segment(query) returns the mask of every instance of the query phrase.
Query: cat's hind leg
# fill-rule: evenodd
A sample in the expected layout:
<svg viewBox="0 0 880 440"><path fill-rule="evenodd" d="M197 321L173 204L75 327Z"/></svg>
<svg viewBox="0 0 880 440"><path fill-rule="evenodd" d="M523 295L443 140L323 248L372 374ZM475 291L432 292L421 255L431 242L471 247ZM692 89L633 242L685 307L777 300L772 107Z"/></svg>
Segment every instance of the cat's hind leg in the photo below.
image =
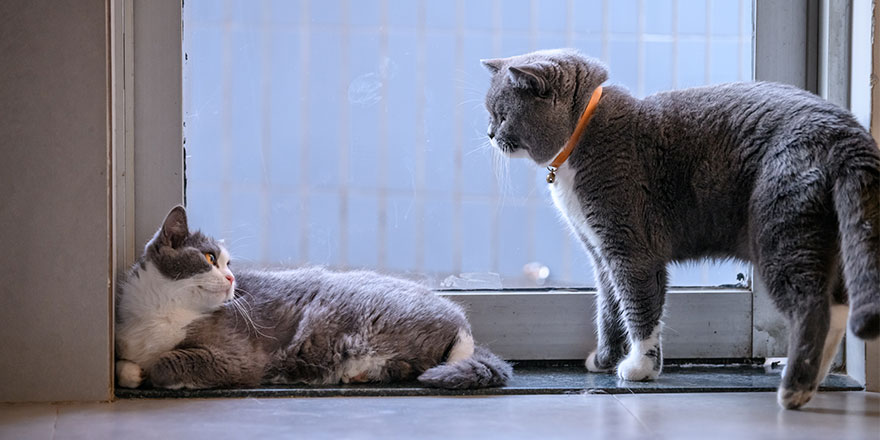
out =
<svg viewBox="0 0 880 440"><path fill-rule="evenodd" d="M807 403L817 391L820 380L820 372L822 368L824 350L828 329L830 310L828 303L800 304L809 310L793 313L789 311L790 334L787 365L778 392L778 400L780 405L787 409L796 409Z"/></svg>
<svg viewBox="0 0 880 440"><path fill-rule="evenodd" d="M822 183L811 175L778 176L772 185L757 189L762 195L753 209L754 214L756 265L767 287L769 295L789 324L788 359L777 395L779 404L786 409L796 409L807 403L817 391L822 376L830 363L839 340L839 334L829 335L833 289L835 285L836 237L832 218L824 212L820 191L812 191Z"/></svg>
<svg viewBox="0 0 880 440"><path fill-rule="evenodd" d="M841 343L846 332L847 319L849 314L849 307L846 303L846 296L842 280L838 280L836 289L832 297L832 303L830 309L830 317L829 330L824 343L822 353L822 358L819 370L818 382L820 385L830 372L832 364L839 350ZM784 377L785 369L782 374Z"/></svg>
<svg viewBox="0 0 880 440"><path fill-rule="evenodd" d="M842 340L846 332L846 326L849 309L847 304L836 304L831 306L830 315L830 321L829 330L823 348L822 360L820 365L818 382L821 383L830 371L832 363L837 353Z"/></svg>

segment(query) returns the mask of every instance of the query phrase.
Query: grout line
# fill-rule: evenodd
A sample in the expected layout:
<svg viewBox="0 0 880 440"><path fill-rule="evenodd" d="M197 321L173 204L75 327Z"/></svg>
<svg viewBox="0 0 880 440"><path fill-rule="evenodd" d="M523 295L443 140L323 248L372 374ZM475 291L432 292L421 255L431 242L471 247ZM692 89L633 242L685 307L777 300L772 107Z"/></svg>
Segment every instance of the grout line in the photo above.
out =
<svg viewBox="0 0 880 440"><path fill-rule="evenodd" d="M271 12L267 0L262 0L261 27L261 94L261 141L260 150L262 157L261 161L263 177L261 181L260 202L261 225L260 230L260 243L262 263L269 263L271 243L270 237L271 217L271 173L267 164L271 162L271 135L272 131L271 120L272 87L271 70L272 63L271 56L273 45L273 36L265 25Z"/></svg>
<svg viewBox="0 0 880 440"><path fill-rule="evenodd" d="M672 0L672 21L671 25L672 39L672 59L671 63L672 69L672 88L676 90L679 86L679 44L680 40L678 31L679 23L678 17L679 11L679 7L678 0Z"/></svg>
<svg viewBox="0 0 880 440"><path fill-rule="evenodd" d="M492 54L493 58L501 57L503 34L502 7L501 0L493 0L492 26L491 30L492 46Z"/></svg>
<svg viewBox="0 0 880 440"><path fill-rule="evenodd" d="M637 95L641 98L645 96L646 68L646 46L644 37L646 25L645 8L644 0L638 0L637 31L637 83L636 87Z"/></svg>
<svg viewBox="0 0 880 440"><path fill-rule="evenodd" d="M550 201L530 194L521 196L510 196L505 199L505 205L510 204L522 207L532 204L545 207ZM489 194L462 194L462 200L469 202L486 203L494 200L493 195ZM426 199L434 201L445 201L449 199L449 194L440 190L424 190L423 195ZM287 185L272 185L272 191L282 195L293 195L298 193L300 189ZM243 191L255 191L260 189L259 184L237 182L230 184L230 188ZM352 187L348 189L349 193L363 197L375 196L377 189ZM311 192L323 196L330 195L336 191L333 187L314 187ZM404 196L411 195L413 191L400 189L387 189L386 194L390 196ZM210 185L196 183L190 186L195 189L211 189Z"/></svg>
<svg viewBox="0 0 880 440"><path fill-rule="evenodd" d="M738 81L742 81L744 80L742 76L744 55L742 40L743 17L744 9L743 0L738 1L737 24L737 33L738 41L736 45L737 57L737 69L736 76Z"/></svg>
<svg viewBox="0 0 880 440"><path fill-rule="evenodd" d="M492 187L492 191L487 203L495 209L491 209L492 225L500 225L501 219L501 212L504 207L505 197L504 180L504 174L496 171L493 173L495 177ZM494 0L492 4L492 58L496 58L500 57L502 37L502 8L500 0ZM490 263L493 271L499 272L501 247L501 234L500 227L495 227L490 229L490 248L491 252ZM499 153L494 151L490 153L495 155Z"/></svg>
<svg viewBox="0 0 880 440"><path fill-rule="evenodd" d="M591 32L583 32L575 29L555 31L549 31L540 27L536 30L513 30L507 29L503 31L504 36L513 37L518 37L527 39L533 36L539 39L546 37L552 37L598 43L604 43L608 41L637 43L640 39L647 43L671 43L680 41L698 43L706 41L706 33L678 33L677 29L668 33L658 33L644 32L641 36L636 32L613 32L610 28L600 31L601 36ZM488 38L493 40L493 51L496 43L494 39L497 33L491 28L481 29L463 28L459 33L454 30L444 30L440 31L427 27L421 30L417 27L409 27L396 25L387 29L376 27L351 25L346 31L356 37L374 37L376 33L386 32L390 35L413 34L424 32L426 36L456 36L460 34L466 39L471 38ZM714 35L711 41L719 43L739 43L744 39L748 40L749 36L731 35ZM340 27L313 23L308 25L310 30L325 32L343 32ZM266 30L297 33L301 31L302 27L270 26ZM187 26L192 29L200 30L217 28L219 26L207 26L203 24L194 23ZM231 31L246 29L236 22L232 22L226 27ZM676 10L677 1L673 1L672 9ZM493 16L493 21L501 19ZM676 16L673 20L678 21Z"/></svg>
<svg viewBox="0 0 880 440"><path fill-rule="evenodd" d="M536 260L537 224L537 212L535 203L526 203L526 209L527 239L525 245L525 259L518 262L518 264L527 264ZM530 51L535 50L538 43L538 24L536 19L539 9L537 4L537 0L532 0L531 5L531 13L529 17L529 47ZM533 188L527 195L527 199L534 200L536 196L535 186L534 184L539 168L530 165L527 169L525 178L527 186ZM522 271L516 275L521 277Z"/></svg>
<svg viewBox="0 0 880 440"><path fill-rule="evenodd" d="M379 189L378 193L377 248L377 269L383 269L387 268L388 208L388 192L387 185L388 181L389 143L389 120L388 116L389 88L388 82L390 65L389 46L389 7L388 0L381 0L380 5L381 23L379 37L380 62L384 65L387 61L386 71L380 75L381 81L380 91L381 101L381 109L379 121L379 136L378 167Z"/></svg>
<svg viewBox="0 0 880 440"><path fill-rule="evenodd" d="M711 29L712 31L711 22L711 1L707 0L706 2L705 21L706 28L705 33L705 45L704 78L704 84L711 84L711 46L712 40Z"/></svg>
<svg viewBox="0 0 880 440"><path fill-rule="evenodd" d="M610 23L609 0L603 0L602 5L602 25L600 42L602 46L601 53L601 59L610 66L610 42L612 35L610 29Z"/></svg>
<svg viewBox="0 0 880 440"><path fill-rule="evenodd" d="M416 184L414 197L416 205L416 235L415 270L419 272L425 272L426 250L426 204L425 189L427 178L427 95L427 56L426 9L425 0L419 0L418 5L418 13L417 24L418 30L416 34L417 44L416 102L417 121L416 134Z"/></svg>
<svg viewBox="0 0 880 440"><path fill-rule="evenodd" d="M229 195L232 184L231 175L231 156L232 118L230 109L232 108L232 81L231 75L232 67L232 39L231 35L232 23L231 2L227 0L223 5L224 13L222 39L222 58L223 70L221 74L222 100L223 104L221 112L221 117L223 122L221 148L222 174L221 187L223 188L220 206L220 229L223 235L232 236L229 221L231 210L231 203Z"/></svg>
<svg viewBox="0 0 880 440"><path fill-rule="evenodd" d="M300 92L300 178L299 186L300 198L299 222L300 238L299 261L305 263L309 261L309 241L311 226L309 222L310 200L309 188L310 182L309 170L310 106L310 58L311 54L310 47L311 41L309 17L310 13L310 7L309 0L303 0L300 6L301 10L300 27L300 67L301 71Z"/></svg>
<svg viewBox="0 0 880 440"><path fill-rule="evenodd" d="M351 25L348 30L354 34L372 35L383 30L380 26L358 25ZM440 28L427 26L425 29L428 34L433 36L442 35L453 35L457 33L455 28ZM545 28L539 28L537 35L541 37L565 37L567 32L562 26L560 30L549 30ZM482 36L491 35L492 31L490 28L464 28L461 33L466 36ZM609 30L606 34L615 40L628 40L635 41L636 32L613 32ZM342 28L338 25L315 23L309 26L316 31L329 32L340 32ZM392 34L401 33L414 33L418 31L417 25L410 26L396 25L387 31ZM531 31L527 29L506 29L505 34L509 36L522 37L527 37ZM223 26L202 22L186 25L199 30L218 28ZM267 25L270 30L291 31L297 30L299 25L293 26L271 24ZM699 33L687 33L682 36L694 41L700 41L705 38L705 32ZM573 30L573 37L589 37L596 33L583 31ZM230 30L242 30L247 28L239 23L235 22L230 25ZM737 38L732 35L718 35L717 38L723 41L731 41ZM656 37L664 36L669 34L647 34ZM601 38L592 37L597 41Z"/></svg>
<svg viewBox="0 0 880 440"><path fill-rule="evenodd" d="M340 35L340 64L339 68L340 82L339 86L340 100L340 110L339 128L340 126L338 177L339 208L338 253L336 264L341 267L348 267L349 261L349 198L348 183L350 160L348 152L351 144L351 126L350 103L348 99L348 88L350 72L350 62L349 58L350 52L350 35L349 31L350 13L349 2L345 0L341 2L340 12L343 25Z"/></svg>
<svg viewBox="0 0 880 440"><path fill-rule="evenodd" d="M566 0L566 8L565 35L566 47L574 47L574 36L575 34L573 21L574 11L574 0Z"/></svg>
<svg viewBox="0 0 880 440"><path fill-rule="evenodd" d="M462 195L463 191L463 154L462 149L463 141L462 124L463 118L462 111L459 105L455 105L453 119L454 135L454 178L453 201L453 266L451 272L460 274L463 270L463 244L464 244ZM464 81L463 74L463 54L464 0L456 0L455 5L456 24L455 41L455 52L454 61L455 65L454 76L454 102L458 103L463 101L462 86Z"/></svg>

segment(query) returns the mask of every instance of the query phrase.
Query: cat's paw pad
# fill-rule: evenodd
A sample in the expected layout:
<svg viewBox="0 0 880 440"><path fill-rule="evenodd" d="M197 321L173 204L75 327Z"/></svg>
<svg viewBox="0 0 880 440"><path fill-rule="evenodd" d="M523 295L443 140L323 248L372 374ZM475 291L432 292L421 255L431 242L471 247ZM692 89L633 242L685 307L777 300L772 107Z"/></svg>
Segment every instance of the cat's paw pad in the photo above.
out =
<svg viewBox="0 0 880 440"><path fill-rule="evenodd" d="M614 366L604 367L598 365L596 359L597 355L597 351L593 351L588 357L585 362L585 365L588 371L594 373L606 373L614 370Z"/></svg>
<svg viewBox="0 0 880 440"><path fill-rule="evenodd" d="M656 368L657 364L654 358L643 355L629 355L618 365L617 372L619 378L629 381L647 381L654 380L660 375L660 368Z"/></svg>
<svg viewBox="0 0 880 440"><path fill-rule="evenodd" d="M124 388L136 388L140 386L145 377L144 371L140 366L133 362L122 360L116 362L117 385Z"/></svg>
<svg viewBox="0 0 880 440"><path fill-rule="evenodd" d="M811 400L817 389L805 390L791 390L786 388L780 387L777 396L777 400L780 406L786 409L798 409Z"/></svg>

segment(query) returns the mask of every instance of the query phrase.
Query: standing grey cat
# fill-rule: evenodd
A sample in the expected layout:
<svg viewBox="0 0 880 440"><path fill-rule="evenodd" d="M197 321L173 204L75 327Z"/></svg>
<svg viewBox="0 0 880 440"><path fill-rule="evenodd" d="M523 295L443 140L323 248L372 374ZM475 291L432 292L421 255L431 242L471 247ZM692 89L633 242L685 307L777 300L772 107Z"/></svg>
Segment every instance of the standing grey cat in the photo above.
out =
<svg viewBox="0 0 880 440"><path fill-rule="evenodd" d="M234 275L229 268L229 253L220 243L200 233L190 233L184 208L177 206L169 214L122 285L117 298L116 331L117 377L120 387L137 387L146 379L154 386L165 388L197 388L255 386L263 382L324 384L358 382L384 382L416 378L426 385L445 388L471 388L503 386L511 375L511 367L485 348L475 347L470 327L460 307L415 283L364 271L335 273L317 267L283 271L241 271Z"/></svg>
<svg viewBox="0 0 880 440"><path fill-rule="evenodd" d="M656 379L662 367L660 333L667 279L667 263L702 258L733 258L752 262L761 275L777 308L787 317L791 332L787 366L777 397L784 408L797 408L809 401L826 374L845 330L847 315L854 335L867 340L880 335L880 152L871 137L848 112L800 89L784 85L760 82L727 84L661 93L639 100L620 87L606 87L592 118L567 161L560 165L550 189L553 200L594 261L598 286L598 346L585 363L593 373L614 369L625 380ZM494 146L510 156L525 156L542 166L550 163L568 140L595 90L608 78L603 64L572 50L553 50L482 62L493 75L485 103L490 115L488 135Z"/></svg>

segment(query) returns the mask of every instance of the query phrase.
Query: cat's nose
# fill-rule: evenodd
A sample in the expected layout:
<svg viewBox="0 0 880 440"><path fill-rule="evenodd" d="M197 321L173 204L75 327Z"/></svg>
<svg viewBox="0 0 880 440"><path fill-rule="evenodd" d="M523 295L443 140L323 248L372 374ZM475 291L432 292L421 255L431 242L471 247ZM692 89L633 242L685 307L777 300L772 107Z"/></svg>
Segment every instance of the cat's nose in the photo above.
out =
<svg viewBox="0 0 880 440"><path fill-rule="evenodd" d="M490 130L487 134L490 139L494 139L495 135L494 131Z"/></svg>
<svg viewBox="0 0 880 440"><path fill-rule="evenodd" d="M232 274L228 274L224 277L231 283L233 283L235 278L234 277Z"/></svg>

